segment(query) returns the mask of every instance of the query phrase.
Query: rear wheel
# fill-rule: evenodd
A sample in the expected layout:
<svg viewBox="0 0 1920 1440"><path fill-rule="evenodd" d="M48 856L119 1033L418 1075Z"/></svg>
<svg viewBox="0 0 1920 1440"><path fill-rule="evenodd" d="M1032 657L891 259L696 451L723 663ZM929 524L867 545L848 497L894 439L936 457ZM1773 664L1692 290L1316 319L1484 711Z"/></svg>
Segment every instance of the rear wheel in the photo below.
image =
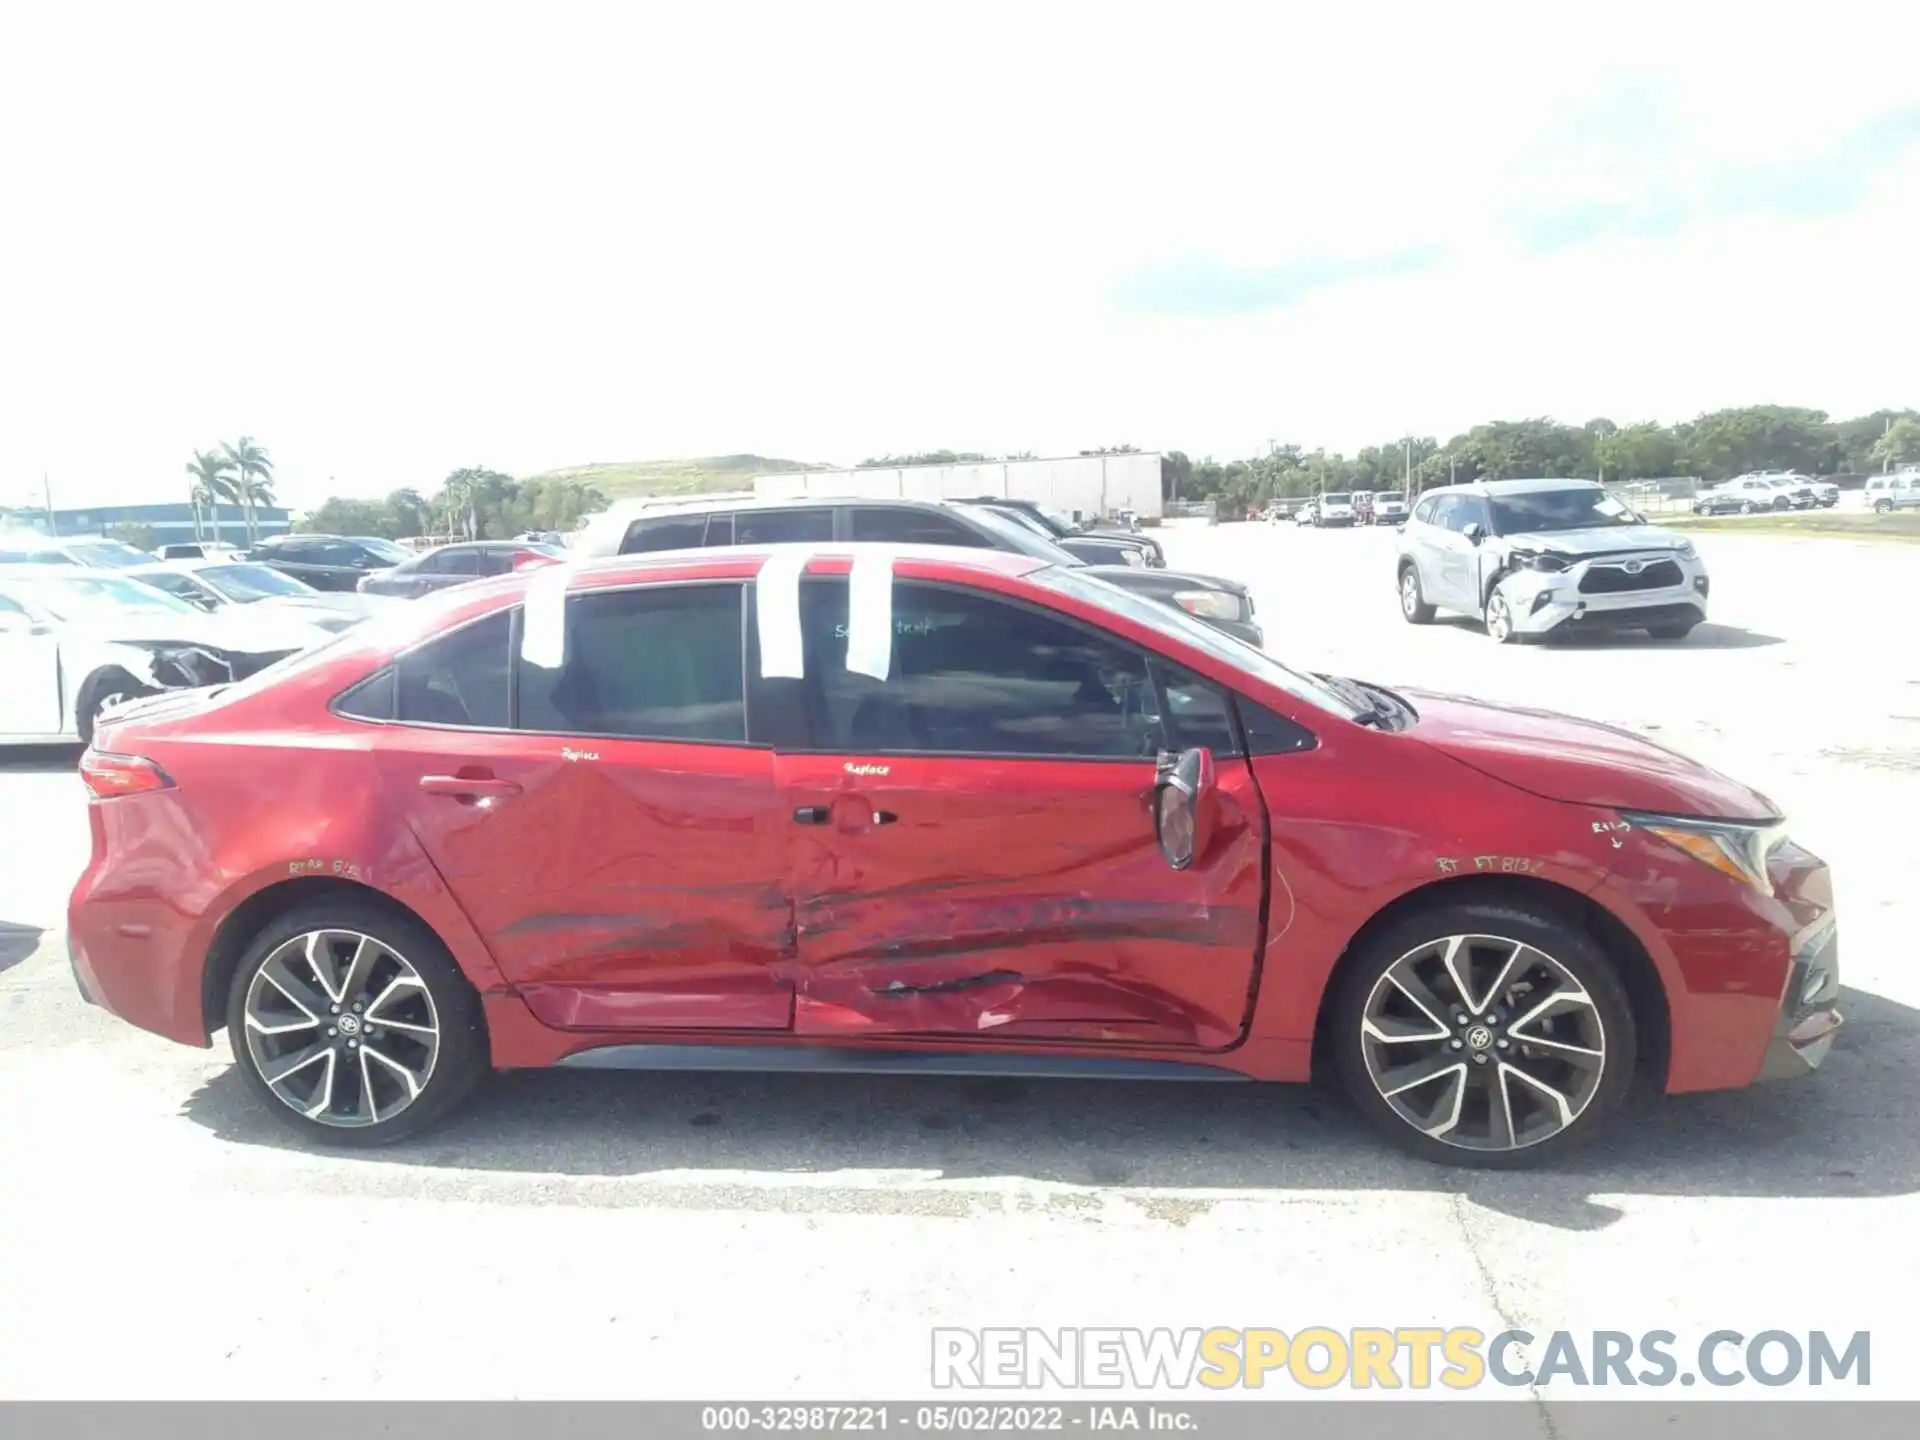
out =
<svg viewBox="0 0 1920 1440"><path fill-rule="evenodd" d="M1759 507L1752 501L1744 501L1740 507L1740 513L1750 515L1757 513Z"/></svg>
<svg viewBox="0 0 1920 1440"><path fill-rule="evenodd" d="M1435 903L1371 936L1344 976L1329 1020L1340 1079L1352 1102L1390 1142L1424 1159L1457 1165L1515 1169L1547 1164L1602 1130L1630 1088L1637 1059L1637 1036L1631 1008L1609 958L1582 926L1532 900Z"/></svg>
<svg viewBox="0 0 1920 1440"><path fill-rule="evenodd" d="M469 1094L490 1068L479 997L437 937L419 921L385 905L355 896L335 896L299 906L268 925L248 948L236 972L228 1002L227 1029L234 1057L247 1083L276 1119L312 1141L364 1148L416 1134L441 1119Z"/></svg>
<svg viewBox="0 0 1920 1440"><path fill-rule="evenodd" d="M1400 601L1404 619L1411 624L1427 624L1433 620L1436 608L1425 602L1416 566L1409 564L1402 567L1399 583Z"/></svg>
<svg viewBox="0 0 1920 1440"><path fill-rule="evenodd" d="M1875 502L1874 507L1875 513L1883 515L1892 513L1893 505L1889 500L1882 499Z"/></svg>

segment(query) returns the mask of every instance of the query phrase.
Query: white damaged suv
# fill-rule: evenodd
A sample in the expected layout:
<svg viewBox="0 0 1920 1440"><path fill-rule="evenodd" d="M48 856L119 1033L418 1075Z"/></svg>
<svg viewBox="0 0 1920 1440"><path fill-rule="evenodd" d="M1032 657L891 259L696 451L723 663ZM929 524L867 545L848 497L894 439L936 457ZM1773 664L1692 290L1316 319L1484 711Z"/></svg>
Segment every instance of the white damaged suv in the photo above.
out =
<svg viewBox="0 0 1920 1440"><path fill-rule="evenodd" d="M1687 537L1652 525L1596 482L1568 479L1518 479L1478 482L1435 489L1420 498L1403 530L1396 577L1402 614L1410 623L1425 624L1441 609L1482 619L1490 636L1501 643L1554 634L1638 629L1660 639L1682 639L1705 618L1710 585L1705 567Z"/></svg>

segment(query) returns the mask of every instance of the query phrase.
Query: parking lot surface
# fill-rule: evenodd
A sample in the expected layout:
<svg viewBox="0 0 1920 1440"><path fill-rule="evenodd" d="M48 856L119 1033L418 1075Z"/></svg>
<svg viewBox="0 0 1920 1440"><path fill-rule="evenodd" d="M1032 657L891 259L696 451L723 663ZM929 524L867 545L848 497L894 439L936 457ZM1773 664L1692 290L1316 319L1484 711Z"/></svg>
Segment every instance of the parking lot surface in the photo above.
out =
<svg viewBox="0 0 1920 1440"><path fill-rule="evenodd" d="M1248 580L1274 654L1297 665L1553 708L1631 726L1759 785L1787 809L1797 838L1835 865L1849 1028L1820 1076L1785 1086L1651 1103L1561 1172L1497 1177L1436 1169L1388 1155L1329 1097L1310 1089L827 1077L529 1074L499 1078L451 1125L402 1149L346 1157L294 1148L229 1075L224 1040L200 1053L140 1034L80 1003L59 933L67 890L86 859L85 807L69 753L0 757L0 1173L0 1396L905 1398L928 1393L931 1326L1476 1326L1484 1330L1872 1331L1872 1395L1920 1397L1920 1246L1920 980L1915 820L1920 814L1920 653L1908 629L1916 552L1904 545L1718 534L1698 538L1714 579L1713 619L1681 644L1620 640L1499 648L1468 621L1406 626L1395 605L1392 532L1237 525L1162 532L1170 564Z"/></svg>

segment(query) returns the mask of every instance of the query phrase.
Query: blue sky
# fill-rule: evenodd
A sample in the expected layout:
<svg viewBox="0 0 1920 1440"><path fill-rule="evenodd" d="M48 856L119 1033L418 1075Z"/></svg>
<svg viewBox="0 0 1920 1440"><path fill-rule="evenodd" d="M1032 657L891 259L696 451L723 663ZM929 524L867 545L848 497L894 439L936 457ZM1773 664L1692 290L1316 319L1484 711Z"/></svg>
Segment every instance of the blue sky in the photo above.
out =
<svg viewBox="0 0 1920 1440"><path fill-rule="evenodd" d="M835 462L928 447L1055 452L1120 442L1229 456L1280 438L1337 449L1514 415L1666 419L1763 399L1849 412L1920 401L1915 244L1920 218L1920 15L1838 0L1785 24L1729 24L1708 7L1481 5L1368 7L1085 4L852 5L338 4L320 12L185 1L165 8L35 6L10 17L0 83L10 222L0 233L0 503L18 502L48 472L61 495L95 504L171 493L193 448L248 432L272 448L292 500L430 484L461 464L520 471L601 460L748 451Z"/></svg>

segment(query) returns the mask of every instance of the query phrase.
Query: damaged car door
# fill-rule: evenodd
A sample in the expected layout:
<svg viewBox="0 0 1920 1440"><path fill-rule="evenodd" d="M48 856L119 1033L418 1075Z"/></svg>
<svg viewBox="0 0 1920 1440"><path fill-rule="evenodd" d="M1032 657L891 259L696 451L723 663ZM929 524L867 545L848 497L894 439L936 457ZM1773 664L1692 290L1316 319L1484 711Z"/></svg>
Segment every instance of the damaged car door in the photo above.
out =
<svg viewBox="0 0 1920 1440"><path fill-rule="evenodd" d="M549 669L524 659L505 610L448 633L396 661L387 693L348 705L348 714L393 713L379 756L390 792L509 981L541 1023L560 1029L786 1029L791 1019L791 928L771 750L748 741L743 690L741 583L653 584L566 596L560 664Z"/></svg>
<svg viewBox="0 0 1920 1440"><path fill-rule="evenodd" d="M789 847L799 967L794 1030L806 1036L929 1036L978 1042L1047 1040L1220 1048L1237 1040L1247 1019L1261 934L1266 820L1248 765L1237 753L1229 702L1218 691L1112 635L1043 608L962 586L887 580L883 640L850 670L849 579L817 577L799 583L806 744L778 746L777 767ZM1167 864L1156 838L1154 799L1161 755L1195 742L1218 752L1214 821L1207 852L1181 870Z"/></svg>

